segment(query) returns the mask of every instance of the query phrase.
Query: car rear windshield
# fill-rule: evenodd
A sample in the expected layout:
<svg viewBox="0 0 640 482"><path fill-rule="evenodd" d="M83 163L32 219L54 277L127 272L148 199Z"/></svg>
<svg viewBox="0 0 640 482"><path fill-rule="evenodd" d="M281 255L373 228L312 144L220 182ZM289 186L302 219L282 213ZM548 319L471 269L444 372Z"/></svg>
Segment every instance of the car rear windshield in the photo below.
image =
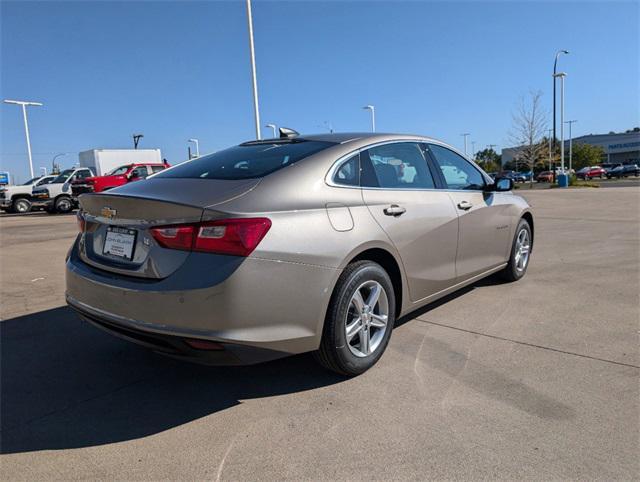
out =
<svg viewBox="0 0 640 482"><path fill-rule="evenodd" d="M317 141L296 140L296 141L251 142L243 144L186 162L157 174L153 178L191 178L237 180L263 177L271 173L295 163L335 144L331 142Z"/></svg>

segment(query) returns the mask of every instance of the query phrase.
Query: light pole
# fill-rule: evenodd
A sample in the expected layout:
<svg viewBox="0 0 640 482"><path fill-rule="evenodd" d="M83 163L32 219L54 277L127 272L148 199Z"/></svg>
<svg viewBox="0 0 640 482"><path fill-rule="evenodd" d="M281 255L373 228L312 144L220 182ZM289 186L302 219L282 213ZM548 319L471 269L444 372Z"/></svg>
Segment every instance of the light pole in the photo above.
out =
<svg viewBox="0 0 640 482"><path fill-rule="evenodd" d="M549 169L551 172L552 168L552 143L551 139L552 129L549 129L548 132L548 137L549 157Z"/></svg>
<svg viewBox="0 0 640 482"><path fill-rule="evenodd" d="M554 75L554 77L560 77L561 87L560 101L561 105L560 112L561 110L560 131L560 140L561 146L560 145L561 154L560 152L561 162L561 170L563 175L565 175L564 162L564 80L567 74L563 72L561 72Z"/></svg>
<svg viewBox="0 0 640 482"><path fill-rule="evenodd" d="M256 134L256 139L261 140L260 125L259 104L256 73L255 54L254 46L253 29L252 15L251 0L247 0L246 4L249 38L250 54L252 81L254 107L255 126Z"/></svg>
<svg viewBox="0 0 640 482"><path fill-rule="evenodd" d="M134 149L138 149L139 140L145 136L142 134L133 134L132 136L134 143Z"/></svg>
<svg viewBox="0 0 640 482"><path fill-rule="evenodd" d="M67 154L65 153L60 153L56 155L55 155L52 160L52 173L55 173L56 171L56 167L55 160L59 157L64 156Z"/></svg>
<svg viewBox="0 0 640 482"><path fill-rule="evenodd" d="M498 146L494 144L490 144L486 146L490 151L493 150L494 147L496 147ZM502 159L500 162L499 169L502 170Z"/></svg>
<svg viewBox="0 0 640 482"><path fill-rule="evenodd" d="M376 131L375 120L375 106L373 105L367 105L362 108L365 110L370 110L371 114L372 132L374 132Z"/></svg>
<svg viewBox="0 0 640 482"><path fill-rule="evenodd" d="M271 128L273 132L273 137L274 139L277 138L277 127L275 124L271 123L265 125L266 128Z"/></svg>
<svg viewBox="0 0 640 482"><path fill-rule="evenodd" d="M470 134L471 133L462 133L464 134L459 134L464 137L464 153L466 157L467 155L467 139Z"/></svg>
<svg viewBox="0 0 640 482"><path fill-rule="evenodd" d="M569 54L569 50L560 50L556 53L555 57L553 73L553 142L553 146L554 152L556 145L556 79L557 65L558 59L561 54ZM553 169L553 181L555 184L555 169Z"/></svg>
<svg viewBox="0 0 640 482"><path fill-rule="evenodd" d="M571 172L572 168L572 124L578 121L576 120L568 120L570 121L565 121L565 123L569 124L569 172Z"/></svg>
<svg viewBox="0 0 640 482"><path fill-rule="evenodd" d="M33 178L34 174L29 132L27 115L26 106L42 106L43 104L39 102L28 101L24 101L5 99L4 102L10 104L20 105L22 108L23 117L25 132L27 147L28 156L30 171L31 178Z"/></svg>
<svg viewBox="0 0 640 482"><path fill-rule="evenodd" d="M472 146L472 158L475 162L475 147L476 141L473 141L471 142Z"/></svg>
<svg viewBox="0 0 640 482"><path fill-rule="evenodd" d="M199 148L199 140L195 138L187 139L189 140L187 141L195 144L196 154L196 158L200 157Z"/></svg>

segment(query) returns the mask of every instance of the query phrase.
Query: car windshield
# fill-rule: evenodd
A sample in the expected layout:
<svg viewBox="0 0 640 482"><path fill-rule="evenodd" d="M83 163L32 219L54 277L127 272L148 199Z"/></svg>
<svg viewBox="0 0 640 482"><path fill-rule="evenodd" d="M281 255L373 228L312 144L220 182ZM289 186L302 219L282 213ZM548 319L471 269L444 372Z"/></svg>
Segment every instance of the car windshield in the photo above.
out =
<svg viewBox="0 0 640 482"><path fill-rule="evenodd" d="M23 184L24 186L33 184L41 177L36 177L29 180Z"/></svg>
<svg viewBox="0 0 640 482"><path fill-rule="evenodd" d="M335 144L331 142L298 140L265 142L257 141L243 144L186 162L156 174L153 178L191 178L237 180L263 177L273 172L293 164Z"/></svg>
<svg viewBox="0 0 640 482"><path fill-rule="evenodd" d="M73 174L74 170L72 169L68 169L63 171L62 171L58 176L51 181L51 183L63 183Z"/></svg>
<svg viewBox="0 0 640 482"><path fill-rule="evenodd" d="M118 167L107 173L107 175L111 176L118 175L122 175L126 173L131 166L129 165L124 165L126 166L122 166Z"/></svg>

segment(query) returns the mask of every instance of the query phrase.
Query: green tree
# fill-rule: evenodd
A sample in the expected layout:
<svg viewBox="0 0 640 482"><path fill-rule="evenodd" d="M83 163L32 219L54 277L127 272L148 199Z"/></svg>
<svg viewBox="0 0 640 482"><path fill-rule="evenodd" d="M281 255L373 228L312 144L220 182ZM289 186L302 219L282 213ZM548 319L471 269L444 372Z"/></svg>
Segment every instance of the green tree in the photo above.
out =
<svg viewBox="0 0 640 482"><path fill-rule="evenodd" d="M605 152L601 146L595 146L584 143L573 143L572 150L572 168L576 170L576 171L584 167L595 165L601 162L605 156ZM568 165L568 149L565 149L565 165Z"/></svg>
<svg viewBox="0 0 640 482"><path fill-rule="evenodd" d="M487 148L479 152L475 153L475 161L487 172L495 172L500 171L501 157L493 148Z"/></svg>

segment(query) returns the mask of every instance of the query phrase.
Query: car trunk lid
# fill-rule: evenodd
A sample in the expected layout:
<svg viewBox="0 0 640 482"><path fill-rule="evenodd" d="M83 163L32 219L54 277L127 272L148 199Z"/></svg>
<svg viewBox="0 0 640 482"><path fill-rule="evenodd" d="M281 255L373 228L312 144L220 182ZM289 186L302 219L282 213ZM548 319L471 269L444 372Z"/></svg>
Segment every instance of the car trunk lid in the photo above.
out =
<svg viewBox="0 0 640 482"><path fill-rule="evenodd" d="M256 186L259 181L254 179L239 181L200 179L149 179L141 182L128 184L106 192L81 195L79 199L85 221L85 230L80 241L80 256L87 264L100 269L129 276L153 279L161 279L173 274L186 260L191 252L164 248L154 238L150 229L161 226L196 223L200 222L205 207L216 205L241 196Z"/></svg>

